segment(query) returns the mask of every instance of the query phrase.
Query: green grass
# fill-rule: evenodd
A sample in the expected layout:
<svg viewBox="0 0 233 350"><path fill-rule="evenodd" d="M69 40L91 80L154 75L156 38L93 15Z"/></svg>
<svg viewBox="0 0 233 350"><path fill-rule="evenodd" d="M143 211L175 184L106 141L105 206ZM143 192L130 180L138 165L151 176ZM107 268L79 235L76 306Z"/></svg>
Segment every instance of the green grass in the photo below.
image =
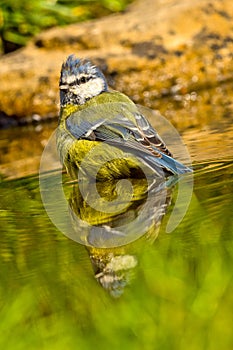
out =
<svg viewBox="0 0 233 350"><path fill-rule="evenodd" d="M7 53L25 45L30 38L47 28L65 25L103 16L115 12L123 11L128 3L133 0L116 0L112 1L108 0L103 0L99 1L93 0L78 0L80 1L70 0L0 0L0 52Z"/></svg>

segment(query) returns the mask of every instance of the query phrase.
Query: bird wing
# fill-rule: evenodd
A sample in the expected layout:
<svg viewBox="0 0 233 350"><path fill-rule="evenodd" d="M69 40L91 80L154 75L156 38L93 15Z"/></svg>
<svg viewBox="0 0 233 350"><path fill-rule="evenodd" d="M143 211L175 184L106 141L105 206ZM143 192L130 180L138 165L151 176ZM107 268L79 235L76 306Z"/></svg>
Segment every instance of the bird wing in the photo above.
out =
<svg viewBox="0 0 233 350"><path fill-rule="evenodd" d="M104 111L111 113L111 118L108 117L104 118L104 114L92 111L78 112L74 113L66 119L66 129L77 139L88 139L94 141L100 141L105 142L111 145L133 154L139 158L150 167L157 171L158 167L166 169L169 173L176 174L184 173L190 171L190 169L172 158L170 153L165 144L158 134L149 123L143 115L136 110L132 111L127 110L126 114L116 109L112 108L112 111Z"/></svg>
<svg viewBox="0 0 233 350"><path fill-rule="evenodd" d="M69 132L77 139L88 138L94 130L95 130L106 122L106 120L102 118L100 118L94 121L82 120L78 120L80 119L76 118L76 112L66 119L66 127Z"/></svg>
<svg viewBox="0 0 233 350"><path fill-rule="evenodd" d="M144 116L144 115L140 113L135 113L135 117L139 131L140 130L142 138L144 143L150 144L169 156L172 156L171 152L168 149L165 143L156 131L149 122Z"/></svg>
<svg viewBox="0 0 233 350"><path fill-rule="evenodd" d="M182 174L190 171L191 170L170 156L164 153L153 145L148 143L145 139L141 140L139 131L134 131L125 128L125 126L120 125L113 123L115 124L107 124L101 126L94 131L96 137L96 141L102 141L119 148L125 151L127 151L133 154L137 157L141 159L142 162L147 164L151 168L157 172L158 172L158 167L166 169L169 173L176 174Z"/></svg>

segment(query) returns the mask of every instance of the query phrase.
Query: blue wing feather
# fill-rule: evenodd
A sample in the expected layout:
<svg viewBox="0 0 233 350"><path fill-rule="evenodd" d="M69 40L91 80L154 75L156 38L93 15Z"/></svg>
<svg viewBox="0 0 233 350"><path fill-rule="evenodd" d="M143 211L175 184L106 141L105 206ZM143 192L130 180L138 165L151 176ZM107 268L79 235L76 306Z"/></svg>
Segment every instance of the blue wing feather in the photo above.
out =
<svg viewBox="0 0 233 350"><path fill-rule="evenodd" d="M115 147L117 147L125 151L130 152L139 158L151 168L160 173L164 168L168 173L175 174L183 174L191 171L191 169L174 159L163 141L157 133L142 115L138 115L137 120L135 120L135 124L129 119L127 119L119 113L114 116L111 119L96 115L95 118L90 118L90 120L81 117L80 113L75 113L66 119L66 129L77 139L83 139L81 138L105 142Z"/></svg>

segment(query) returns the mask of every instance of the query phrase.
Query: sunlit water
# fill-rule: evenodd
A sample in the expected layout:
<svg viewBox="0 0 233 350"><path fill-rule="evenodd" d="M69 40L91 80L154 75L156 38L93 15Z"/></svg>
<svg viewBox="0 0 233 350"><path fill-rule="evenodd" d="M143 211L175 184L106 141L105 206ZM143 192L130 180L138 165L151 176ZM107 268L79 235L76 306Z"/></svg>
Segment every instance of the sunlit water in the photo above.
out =
<svg viewBox="0 0 233 350"><path fill-rule="evenodd" d="M233 345L232 324L232 261L233 257L232 192L233 155L232 148L233 132L230 120L225 120L221 124L211 123L200 129L195 128L184 131L183 136L194 162L194 190L189 208L183 220L171 234L166 233L166 225L172 212L177 188L175 183L166 193L164 211L156 212L156 218L148 223L145 233L127 245L106 249L98 248L98 237L82 232L83 245L67 237L56 228L50 220L42 204L37 173L41 154L54 125L41 126L2 131L1 152L1 171L3 178L1 183L0 269L1 349L89 349L93 347L103 349L124 347L130 349L231 349ZM113 221L84 210L77 191L65 176L65 192L72 210L93 223ZM120 217L114 218L114 227L133 219L144 200L143 184L135 182L137 192L129 211L122 212ZM20 159L20 147L24 149L24 157ZM108 192L115 193L111 187ZM157 201L154 207L161 204ZM53 172L47 175L53 177Z"/></svg>

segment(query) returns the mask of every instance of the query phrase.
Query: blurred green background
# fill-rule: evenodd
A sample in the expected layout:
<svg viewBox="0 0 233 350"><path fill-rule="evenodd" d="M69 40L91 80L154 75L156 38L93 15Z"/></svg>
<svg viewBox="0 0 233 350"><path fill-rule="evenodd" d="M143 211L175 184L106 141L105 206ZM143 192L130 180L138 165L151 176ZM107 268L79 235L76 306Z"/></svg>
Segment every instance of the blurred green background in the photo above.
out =
<svg viewBox="0 0 233 350"><path fill-rule="evenodd" d="M119 12L124 10L127 4L133 1L131 0L102 0L98 1L94 0L78 0L80 1L70 0L0 0L0 53L7 53L25 45L30 38L47 28L80 22L88 19L97 18L115 12Z"/></svg>

